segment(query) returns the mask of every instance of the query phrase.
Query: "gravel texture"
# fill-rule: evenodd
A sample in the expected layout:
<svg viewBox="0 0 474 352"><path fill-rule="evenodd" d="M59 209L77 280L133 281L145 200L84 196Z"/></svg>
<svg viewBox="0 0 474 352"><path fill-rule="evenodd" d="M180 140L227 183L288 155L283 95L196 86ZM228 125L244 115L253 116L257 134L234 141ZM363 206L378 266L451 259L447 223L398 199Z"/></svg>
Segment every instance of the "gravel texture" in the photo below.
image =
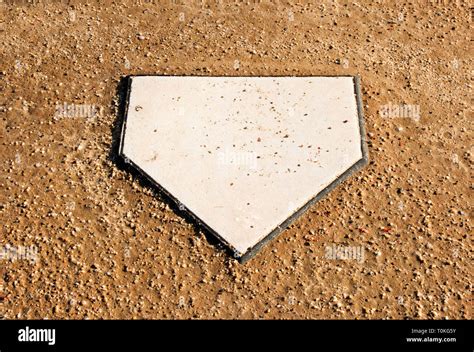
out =
<svg viewBox="0 0 474 352"><path fill-rule="evenodd" d="M472 121L472 57L469 53L472 10L467 1L353 2L327 1L299 5L284 1L235 3L131 1L67 5L57 3L32 5L0 3L0 137L2 162L0 170L0 247L37 246L37 261L0 259L0 316L6 319L266 318L375 319L471 319L472 265ZM120 120L118 111L121 77L132 74L221 75L360 75L368 137L370 163L306 213L244 266L238 263L143 180L122 165L115 154ZM381 116L380 110L387 104L413 104L420 108L420 118ZM331 258L327 254L327 247L362 248L365 260ZM65 103L92 107L94 113L57 114Z"/></svg>

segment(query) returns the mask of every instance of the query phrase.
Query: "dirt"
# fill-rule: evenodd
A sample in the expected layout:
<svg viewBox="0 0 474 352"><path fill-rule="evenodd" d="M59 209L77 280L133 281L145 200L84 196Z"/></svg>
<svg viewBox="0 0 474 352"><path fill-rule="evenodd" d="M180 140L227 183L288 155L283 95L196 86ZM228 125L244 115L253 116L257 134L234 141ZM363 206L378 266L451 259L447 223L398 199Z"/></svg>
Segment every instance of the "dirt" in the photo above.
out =
<svg viewBox="0 0 474 352"><path fill-rule="evenodd" d="M471 319L472 265L472 182L472 46L471 41L472 9L467 1L355 2L325 1L316 3L225 2L137 1L62 4L55 1L47 4L4 1L0 4L1 64L0 125L2 162L0 172L0 248L37 248L37 261L8 257L0 260L0 316L6 319L264 318L373 319ZM318 203L245 265L239 264L144 181L121 164L115 149L120 122L120 78L130 74L186 75L360 75L363 95L370 163ZM395 105L411 104L420 108L420 119L400 116L383 117L379 111L388 103ZM57 113L58 105L92 105L98 113L72 117ZM364 260L328 257L328 246L363 250Z"/></svg>

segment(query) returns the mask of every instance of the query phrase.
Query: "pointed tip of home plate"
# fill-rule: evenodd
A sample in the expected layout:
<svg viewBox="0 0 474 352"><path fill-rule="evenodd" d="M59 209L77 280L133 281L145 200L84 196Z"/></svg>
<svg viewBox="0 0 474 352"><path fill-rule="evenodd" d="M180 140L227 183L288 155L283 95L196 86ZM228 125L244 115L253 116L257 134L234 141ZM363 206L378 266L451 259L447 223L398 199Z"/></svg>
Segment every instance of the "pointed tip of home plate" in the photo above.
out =
<svg viewBox="0 0 474 352"><path fill-rule="evenodd" d="M294 220L351 174L367 163L367 151L358 76L272 77L139 76L131 76L129 80L128 96L119 152L122 157L208 230L234 252L234 257L243 263L251 258L269 241L278 235Z"/></svg>

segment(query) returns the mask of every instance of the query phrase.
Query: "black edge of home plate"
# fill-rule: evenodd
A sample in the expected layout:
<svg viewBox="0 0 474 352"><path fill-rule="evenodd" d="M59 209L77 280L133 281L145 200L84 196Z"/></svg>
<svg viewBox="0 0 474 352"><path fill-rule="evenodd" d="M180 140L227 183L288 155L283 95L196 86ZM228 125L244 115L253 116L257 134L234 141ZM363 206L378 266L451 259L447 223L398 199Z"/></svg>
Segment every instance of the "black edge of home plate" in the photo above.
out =
<svg viewBox="0 0 474 352"><path fill-rule="evenodd" d="M194 219L196 223L222 242L234 253L234 257L242 264L254 257L267 243L276 237L288 227L293 222L302 215L313 205L323 198L330 192L351 175L365 166L368 162L368 150L366 138L365 123L364 118L359 76L343 75L298 76L198 76L143 74L127 76L127 91L124 114L119 147L119 155L125 162L133 167L162 193L166 195L181 210L184 206L184 211ZM163 187L124 154L123 149L128 113L132 79L141 76L191 77L226 77L230 78L237 77L306 77L352 77L354 85L354 93L356 100L360 133L362 158L354 164L314 197L295 212L287 219L256 244L240 256L238 251L216 232Z"/></svg>

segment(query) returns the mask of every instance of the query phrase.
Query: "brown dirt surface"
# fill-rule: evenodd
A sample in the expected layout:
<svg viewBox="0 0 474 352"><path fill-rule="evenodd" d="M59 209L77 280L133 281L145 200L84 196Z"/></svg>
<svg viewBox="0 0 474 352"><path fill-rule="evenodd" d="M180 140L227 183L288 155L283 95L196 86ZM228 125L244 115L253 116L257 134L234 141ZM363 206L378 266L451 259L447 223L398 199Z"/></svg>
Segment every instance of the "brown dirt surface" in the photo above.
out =
<svg viewBox="0 0 474 352"><path fill-rule="evenodd" d="M472 123L472 45L470 41L472 9L468 1L363 1L279 2L137 1L55 3L30 4L8 1L0 2L0 117L1 163L0 176L0 247L37 246L39 260L0 260L0 316L5 319L235 318L404 319L471 319L472 265ZM120 78L134 74L213 75L360 75L371 162L319 202L244 266L235 261L143 180L120 165L115 148L119 129L118 98ZM55 117L57 104L90 104L101 108L95 117ZM385 118L378 111L387 103L419 105L420 121L405 117ZM329 259L325 248L335 245L364 248L365 261Z"/></svg>

